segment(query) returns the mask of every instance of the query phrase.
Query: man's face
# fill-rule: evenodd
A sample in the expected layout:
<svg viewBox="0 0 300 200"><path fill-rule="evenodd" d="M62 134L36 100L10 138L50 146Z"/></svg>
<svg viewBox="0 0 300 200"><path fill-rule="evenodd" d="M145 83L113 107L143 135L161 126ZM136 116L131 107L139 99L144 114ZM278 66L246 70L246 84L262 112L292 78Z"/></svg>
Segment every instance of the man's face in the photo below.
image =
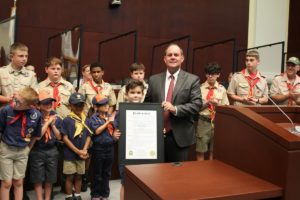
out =
<svg viewBox="0 0 300 200"><path fill-rule="evenodd" d="M214 85L218 78L219 78L220 74L206 74L207 81L210 85Z"/></svg>
<svg viewBox="0 0 300 200"><path fill-rule="evenodd" d="M144 77L145 73L144 70L140 69L142 70L136 70L132 72L131 73L131 78L136 80L143 81L144 81Z"/></svg>
<svg viewBox="0 0 300 200"><path fill-rule="evenodd" d="M10 55L12 65L18 68L26 65L26 64L28 60L28 51L20 50L16 49L18 50L15 50L13 54L11 54L11 57Z"/></svg>
<svg viewBox="0 0 300 200"><path fill-rule="evenodd" d="M248 70L252 72L256 71L257 67L259 63L259 60L256 58L251 56L247 56L245 60L245 63Z"/></svg>
<svg viewBox="0 0 300 200"><path fill-rule="evenodd" d="M184 57L181 49L176 45L172 45L167 48L165 53L166 53L164 57L164 61L169 71L176 71L180 68L182 63L183 63L184 59Z"/></svg>
<svg viewBox="0 0 300 200"><path fill-rule="evenodd" d="M128 93L126 94L127 98L128 101L134 103L140 103L142 100L143 96L143 92L142 88L138 86L139 87L132 88L134 89L129 89Z"/></svg>
<svg viewBox="0 0 300 200"><path fill-rule="evenodd" d="M289 63L286 63L286 72L288 76L295 76L297 73L299 69L299 65L295 65L294 63L287 62Z"/></svg>
<svg viewBox="0 0 300 200"><path fill-rule="evenodd" d="M55 64L50 66L46 68L45 69L46 73L48 74L48 78L52 81L56 81L60 80L62 71L62 67L59 64Z"/></svg>
<svg viewBox="0 0 300 200"><path fill-rule="evenodd" d="M92 67L91 74L93 79L96 83L100 83L101 80L102 82L102 78L104 74L104 71L100 68L102 67L94 67L93 69Z"/></svg>

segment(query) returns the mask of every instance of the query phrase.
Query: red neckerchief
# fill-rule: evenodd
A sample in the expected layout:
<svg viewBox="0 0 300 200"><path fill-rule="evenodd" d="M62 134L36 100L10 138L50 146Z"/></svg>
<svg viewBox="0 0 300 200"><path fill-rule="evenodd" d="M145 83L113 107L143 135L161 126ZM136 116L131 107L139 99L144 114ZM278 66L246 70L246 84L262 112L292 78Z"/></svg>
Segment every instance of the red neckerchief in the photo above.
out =
<svg viewBox="0 0 300 200"><path fill-rule="evenodd" d="M245 69L243 70L242 71L243 74L246 78L249 84L250 88L248 96L252 97L253 95L253 89L254 87L260 79L260 78L256 76L258 74L256 73L257 74L252 74L248 76L245 76L245 71Z"/></svg>
<svg viewBox="0 0 300 200"><path fill-rule="evenodd" d="M25 112L23 111L19 111L19 113L18 114L14 116L14 117L11 121L10 120L8 124L10 125L14 123L19 119L21 118L22 120L21 137L24 138L25 138L26 120L27 121Z"/></svg>
<svg viewBox="0 0 300 200"><path fill-rule="evenodd" d="M99 90L98 87L94 86L93 82L94 81L90 80L88 81L90 85L94 90L97 94L102 91L102 87L100 86ZM103 79L102 82L104 82Z"/></svg>
<svg viewBox="0 0 300 200"><path fill-rule="evenodd" d="M59 105L60 107L60 100L59 91L58 87L63 84L61 83L56 83L52 82L49 84L52 88L53 86L53 98L57 101L55 102L54 100L53 105L53 109L56 109Z"/></svg>
<svg viewBox="0 0 300 200"><path fill-rule="evenodd" d="M215 117L215 106L213 104L209 103L208 104L207 106L209 111L210 111L210 115L211 121L213 121ZM206 97L206 100L208 100L212 99L214 95L214 91L215 87L212 87L210 86L206 88L209 90Z"/></svg>
<svg viewBox="0 0 300 200"><path fill-rule="evenodd" d="M112 124L110 122L107 126L108 131L111 136L112 136L114 128ZM107 121L107 117L103 116L104 115L99 114L99 118L104 120L106 122Z"/></svg>

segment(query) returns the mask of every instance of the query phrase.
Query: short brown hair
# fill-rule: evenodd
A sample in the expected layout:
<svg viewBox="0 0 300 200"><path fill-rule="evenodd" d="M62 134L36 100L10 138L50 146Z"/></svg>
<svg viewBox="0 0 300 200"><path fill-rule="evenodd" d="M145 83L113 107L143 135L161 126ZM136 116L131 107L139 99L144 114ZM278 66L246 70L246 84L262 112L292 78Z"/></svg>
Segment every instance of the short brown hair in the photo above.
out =
<svg viewBox="0 0 300 200"><path fill-rule="evenodd" d="M28 51L28 48L25 44L16 42L17 43L12 44L10 47L10 54L14 54L16 50L27 51Z"/></svg>
<svg viewBox="0 0 300 200"><path fill-rule="evenodd" d="M90 66L88 63L87 65L84 65L81 69L82 74L88 66L89 68Z"/></svg>
<svg viewBox="0 0 300 200"><path fill-rule="evenodd" d="M145 66L141 63L135 63L131 64L131 66L129 68L130 72L133 72L137 70L144 70L145 72Z"/></svg>
<svg viewBox="0 0 300 200"><path fill-rule="evenodd" d="M131 79L127 84L125 88L126 88L126 93L128 93L130 89L135 89L133 88L140 87L142 90L143 92L145 87L143 83L144 82L138 81L140 80Z"/></svg>
<svg viewBox="0 0 300 200"><path fill-rule="evenodd" d="M254 57L258 60L260 60L260 56L258 51L255 50L251 50L246 53L246 57Z"/></svg>
<svg viewBox="0 0 300 200"><path fill-rule="evenodd" d="M29 105L33 105L37 104L38 100L38 94L33 88L29 87L24 87L26 88L23 88L18 91L18 95L25 101L23 102Z"/></svg>
<svg viewBox="0 0 300 200"><path fill-rule="evenodd" d="M62 66L62 62L61 59L60 59L56 57L51 57L47 59L46 62L46 68L47 68L53 65L57 65L57 64L61 66Z"/></svg>

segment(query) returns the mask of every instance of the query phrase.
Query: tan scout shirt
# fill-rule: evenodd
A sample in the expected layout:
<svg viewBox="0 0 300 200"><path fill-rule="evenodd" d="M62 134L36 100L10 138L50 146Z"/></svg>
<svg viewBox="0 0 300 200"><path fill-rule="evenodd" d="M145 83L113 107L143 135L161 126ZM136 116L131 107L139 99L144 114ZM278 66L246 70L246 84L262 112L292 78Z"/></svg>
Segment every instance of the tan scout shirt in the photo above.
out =
<svg viewBox="0 0 300 200"><path fill-rule="evenodd" d="M12 68L11 64L8 65L0 68L0 94L4 96L9 97L13 96L14 92L15 92L25 87L31 87L36 90L37 90L37 80L36 75L33 71L28 70L24 67L22 67L20 71L17 71Z"/></svg>
<svg viewBox="0 0 300 200"><path fill-rule="evenodd" d="M250 76L247 70L246 69L244 74L242 71L234 74L227 90L227 94L229 95L233 94L238 96L240 97L244 97L249 96L250 89L250 85L247 79L248 76ZM253 97L259 99L257 98L267 97L268 95L268 87L267 82L265 78L261 76L259 72L258 71L256 77L260 78L259 79L259 80L256 84L253 89ZM239 102L235 101L233 105L248 105L241 102Z"/></svg>
<svg viewBox="0 0 300 200"><path fill-rule="evenodd" d="M287 76L285 72L283 75L277 76L273 79L272 84L270 90L270 96L281 94L279 95L286 95L290 92L288 88L288 84L290 84L292 85L292 92L300 94L300 77L298 76L296 76L296 78L293 84L291 84ZM287 99L286 101L278 103L281 105L288 105L289 100ZM292 103L293 105L296 104L294 101Z"/></svg>
<svg viewBox="0 0 300 200"><path fill-rule="evenodd" d="M213 97L219 101L219 105L229 105L229 101L227 95L225 87L217 82L216 82L214 86L214 95ZM209 91L210 86L207 81L202 84L201 85L200 90L201 88L201 95L204 103L207 102L206 98ZM201 115L206 117L210 117L210 112L208 108L207 107L198 113Z"/></svg>
<svg viewBox="0 0 300 200"><path fill-rule="evenodd" d="M75 92L75 89L73 85L69 82L63 79L62 79L58 82L62 84L59 87L58 85L59 97L60 100L61 101L57 102L57 106L55 110L59 116L63 119L64 118L70 113L69 100L70 95ZM53 96L53 88L50 84L51 82L47 77L47 79L39 83L38 88L40 90L44 89L48 89Z"/></svg>
<svg viewBox="0 0 300 200"><path fill-rule="evenodd" d="M112 87L109 83L104 82L104 81L99 85L93 81L92 82L93 86L94 86L97 88L98 92L106 96L109 100L109 104L110 106L114 106L116 103L116 97L114 91ZM93 87L91 86L90 82L87 82L80 86L78 92L82 94L86 97L87 110L88 109L92 106L92 100L93 98L97 93Z"/></svg>
<svg viewBox="0 0 300 200"><path fill-rule="evenodd" d="M126 85L124 85L120 90L118 94L116 109L117 110L119 110L119 103L122 102L127 102L126 91ZM144 80L143 85L144 83L144 88L142 101L143 103L148 89L148 85Z"/></svg>

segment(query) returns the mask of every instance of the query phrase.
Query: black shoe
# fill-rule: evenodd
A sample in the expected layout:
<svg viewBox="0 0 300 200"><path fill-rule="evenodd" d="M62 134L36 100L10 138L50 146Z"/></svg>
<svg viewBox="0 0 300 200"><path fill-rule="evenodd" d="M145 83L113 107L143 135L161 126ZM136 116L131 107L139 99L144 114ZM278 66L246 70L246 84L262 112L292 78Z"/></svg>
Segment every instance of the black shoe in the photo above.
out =
<svg viewBox="0 0 300 200"><path fill-rule="evenodd" d="M82 200L81 196L74 196L74 200Z"/></svg>
<svg viewBox="0 0 300 200"><path fill-rule="evenodd" d="M88 174L87 173L83 175L82 178L81 192L86 192L88 188Z"/></svg>
<svg viewBox="0 0 300 200"><path fill-rule="evenodd" d="M66 197L65 200L75 200L74 197Z"/></svg>

